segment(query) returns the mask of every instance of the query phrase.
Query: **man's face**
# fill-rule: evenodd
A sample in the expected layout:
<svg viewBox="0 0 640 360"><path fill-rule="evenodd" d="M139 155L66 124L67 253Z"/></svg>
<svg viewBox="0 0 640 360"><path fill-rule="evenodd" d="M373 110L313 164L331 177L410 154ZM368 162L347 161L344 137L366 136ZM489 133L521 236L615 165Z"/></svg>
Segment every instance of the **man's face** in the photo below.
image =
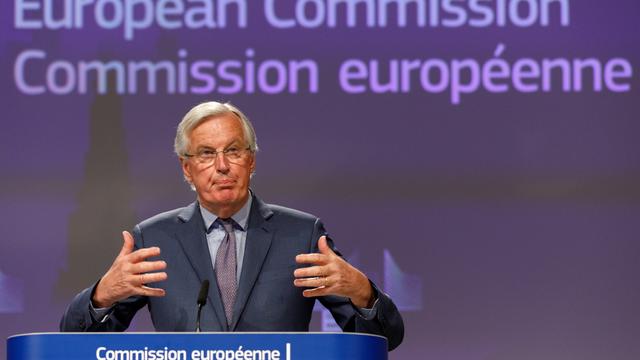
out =
<svg viewBox="0 0 640 360"><path fill-rule="evenodd" d="M249 193L250 176L255 167L255 158L253 153L246 149L248 145L245 139L240 120L233 114L225 114L220 116L208 118L193 129L189 137L190 143L188 153L193 155L218 153L212 161L204 162L197 156L180 159L185 178L189 180L195 188L200 204L220 217L229 217L239 210L247 200ZM242 156L237 159L232 159L221 153L230 149L239 149Z"/></svg>

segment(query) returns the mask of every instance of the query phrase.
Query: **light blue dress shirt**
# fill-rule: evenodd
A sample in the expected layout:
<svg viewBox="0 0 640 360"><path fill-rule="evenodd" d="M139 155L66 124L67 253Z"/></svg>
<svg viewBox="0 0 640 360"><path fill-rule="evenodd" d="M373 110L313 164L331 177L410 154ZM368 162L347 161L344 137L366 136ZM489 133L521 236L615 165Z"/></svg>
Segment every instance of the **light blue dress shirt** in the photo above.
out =
<svg viewBox="0 0 640 360"><path fill-rule="evenodd" d="M248 221L253 197L249 196L248 200L242 208L230 218L235 221L238 226L234 226L234 231L236 242L236 257L237 267L236 271L237 277L237 281L239 284L246 242ZM215 270L215 261L217 252L219 247L226 236L226 232L220 223L215 223L218 218L218 216L210 212L201 205L199 205L206 229L209 229L213 223L215 227L206 235L211 261Z"/></svg>

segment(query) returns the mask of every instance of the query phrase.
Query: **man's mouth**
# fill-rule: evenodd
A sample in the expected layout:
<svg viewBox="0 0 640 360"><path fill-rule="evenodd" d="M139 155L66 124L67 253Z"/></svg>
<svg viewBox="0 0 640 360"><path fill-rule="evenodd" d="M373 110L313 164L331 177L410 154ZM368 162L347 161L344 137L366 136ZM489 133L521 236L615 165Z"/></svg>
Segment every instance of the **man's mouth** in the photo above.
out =
<svg viewBox="0 0 640 360"><path fill-rule="evenodd" d="M235 181L231 179L221 179L215 181L215 185L219 187L226 187L233 186L235 183Z"/></svg>

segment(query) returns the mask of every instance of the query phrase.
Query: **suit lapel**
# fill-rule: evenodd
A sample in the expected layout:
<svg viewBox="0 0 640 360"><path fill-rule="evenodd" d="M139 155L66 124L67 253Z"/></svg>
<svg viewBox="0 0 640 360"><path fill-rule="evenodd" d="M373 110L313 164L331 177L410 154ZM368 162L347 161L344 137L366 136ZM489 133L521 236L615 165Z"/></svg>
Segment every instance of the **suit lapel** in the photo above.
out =
<svg viewBox="0 0 640 360"><path fill-rule="evenodd" d="M272 213L261 200L254 196L249 217L243 262L236 300L233 312L233 318L230 330L234 331L245 307L248 299L259 274L270 247L273 236L273 232L267 221Z"/></svg>
<svg viewBox="0 0 640 360"><path fill-rule="evenodd" d="M216 315L219 329L222 330L226 329L226 319L210 255L205 232L205 226L196 201L183 210L178 216L183 223L179 228L176 235L190 263L198 278L200 283L206 279L208 279L211 285L209 290L207 306L211 308ZM194 307L197 294L193 293Z"/></svg>

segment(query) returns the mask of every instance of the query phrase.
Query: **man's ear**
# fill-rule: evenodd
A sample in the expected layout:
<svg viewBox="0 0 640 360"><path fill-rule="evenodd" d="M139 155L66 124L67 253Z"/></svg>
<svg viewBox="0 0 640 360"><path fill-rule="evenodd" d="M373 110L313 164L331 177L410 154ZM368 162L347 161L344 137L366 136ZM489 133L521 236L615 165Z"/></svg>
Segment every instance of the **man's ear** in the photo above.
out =
<svg viewBox="0 0 640 360"><path fill-rule="evenodd" d="M191 173L191 170L189 166L189 160L181 157L179 159L183 173L183 175L185 179L188 183L193 184Z"/></svg>
<svg viewBox="0 0 640 360"><path fill-rule="evenodd" d="M254 173L255 171L256 164L256 160L255 153L251 153L250 161L249 165L250 173Z"/></svg>

